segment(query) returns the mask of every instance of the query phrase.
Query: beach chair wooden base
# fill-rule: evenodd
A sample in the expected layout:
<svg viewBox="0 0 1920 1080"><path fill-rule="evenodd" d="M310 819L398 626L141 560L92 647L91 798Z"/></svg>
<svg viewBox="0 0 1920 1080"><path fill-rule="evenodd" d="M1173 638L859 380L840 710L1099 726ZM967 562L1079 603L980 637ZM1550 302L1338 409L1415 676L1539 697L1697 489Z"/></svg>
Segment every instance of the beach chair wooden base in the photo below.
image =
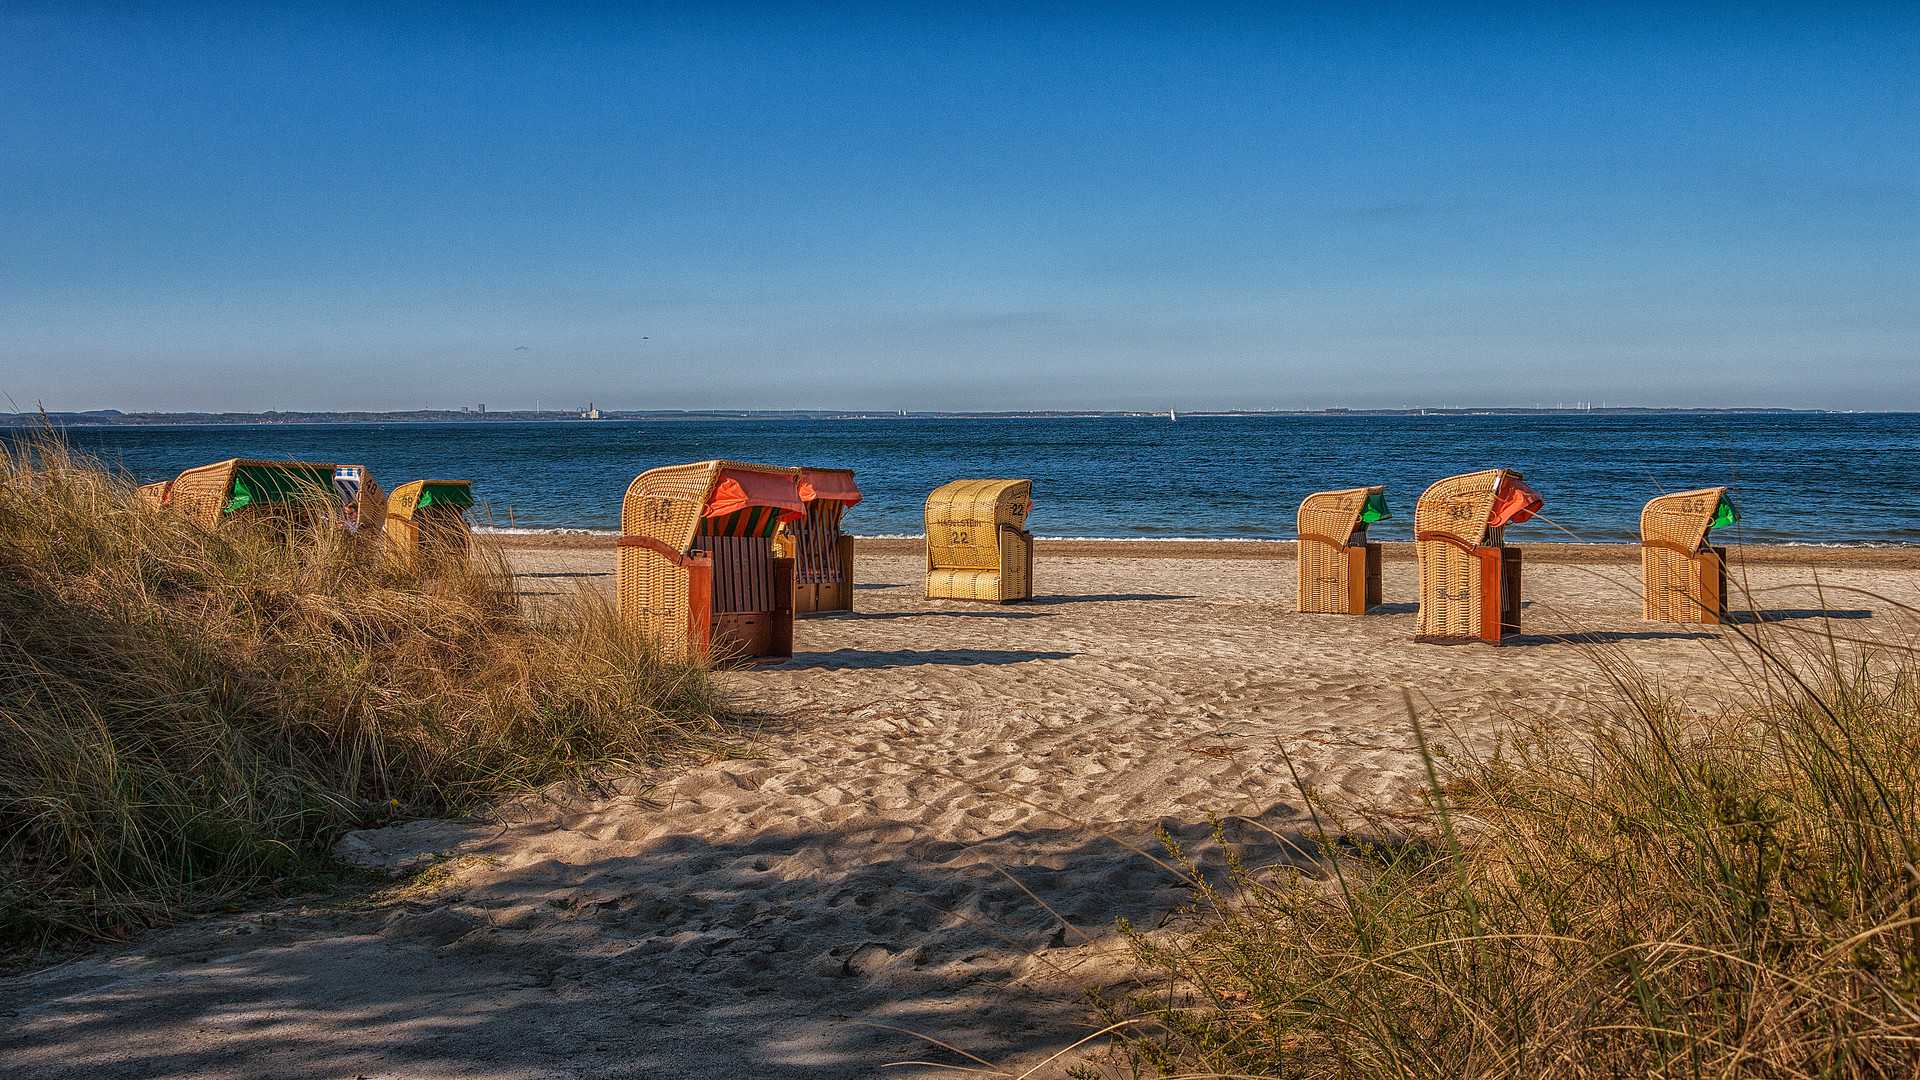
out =
<svg viewBox="0 0 1920 1080"><path fill-rule="evenodd" d="M1350 544L1333 557L1344 563L1337 573L1313 579L1302 589L1299 610L1303 613L1364 615L1369 608L1383 603L1382 574L1382 546L1378 543Z"/></svg>
<svg viewBox="0 0 1920 1080"><path fill-rule="evenodd" d="M926 578L926 598L931 599L948 599L995 603L1016 602L1032 598L1032 574L1033 542L1030 534L1011 526L1001 526L997 531L997 544L987 551L999 559L999 569L949 568L929 569Z"/></svg>
<svg viewBox="0 0 1920 1080"><path fill-rule="evenodd" d="M835 614L853 611L853 536L840 536L838 543L839 581L798 584L795 589L794 611L797 616Z"/></svg>
<svg viewBox="0 0 1920 1080"><path fill-rule="evenodd" d="M1726 621L1728 593L1727 582L1727 548L1718 546L1705 546L1693 552L1661 550L1662 545L1643 542L1645 593L1643 616L1650 621L1684 624L1718 625Z"/></svg>
<svg viewBox="0 0 1920 1080"><path fill-rule="evenodd" d="M1498 547L1473 548L1471 567L1472 579L1450 590L1442 583L1431 601L1423 595L1423 602L1446 606L1447 612L1423 613L1423 619L1439 615L1438 620L1466 626L1471 632L1462 634L1415 634L1416 643L1445 645L1475 643L1499 644L1520 634L1522 550L1518 548Z"/></svg>

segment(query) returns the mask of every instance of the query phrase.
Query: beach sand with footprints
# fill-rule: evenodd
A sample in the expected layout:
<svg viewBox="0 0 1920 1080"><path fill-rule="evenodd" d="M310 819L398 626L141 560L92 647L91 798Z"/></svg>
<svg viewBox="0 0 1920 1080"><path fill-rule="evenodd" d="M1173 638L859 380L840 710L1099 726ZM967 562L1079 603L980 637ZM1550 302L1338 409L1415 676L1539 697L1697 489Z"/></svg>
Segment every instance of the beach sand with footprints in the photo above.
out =
<svg viewBox="0 0 1920 1080"><path fill-rule="evenodd" d="M1704 708L1738 707L1754 680L1730 629L1652 624L1639 619L1637 548L1575 545L1528 547L1523 638L1503 648L1414 644L1415 567L1403 545L1388 546L1384 607L1365 617L1296 615L1290 545L1041 542L1033 602L1001 607L922 599L920 551L911 541L861 542L855 613L800 620L792 661L720 676L737 705L761 717L739 756L505 806L487 820L413 823L348 835L337 853L364 866L433 866L397 901L367 912L288 908L211 918L0 983L0 1056L13 1074L47 1077L836 1077L954 1075L903 1061L971 1064L929 1038L1017 1071L1039 1065L1090 1031L1082 989L1129 978L1115 920L1167 934L1188 896L1156 834L1163 830L1219 873L1213 828L1252 865L1293 858L1287 839L1310 826L1297 782L1390 828L1417 808L1423 770L1404 702L1409 694L1436 737L1463 752L1489 752L1516 717L1573 727L1610 693L1602 661L1620 662ZM1920 601L1920 557L1906 550L1773 548L1751 551L1734 575L1773 629L1910 644ZM509 556L528 597L614 584L606 538L515 538Z"/></svg>

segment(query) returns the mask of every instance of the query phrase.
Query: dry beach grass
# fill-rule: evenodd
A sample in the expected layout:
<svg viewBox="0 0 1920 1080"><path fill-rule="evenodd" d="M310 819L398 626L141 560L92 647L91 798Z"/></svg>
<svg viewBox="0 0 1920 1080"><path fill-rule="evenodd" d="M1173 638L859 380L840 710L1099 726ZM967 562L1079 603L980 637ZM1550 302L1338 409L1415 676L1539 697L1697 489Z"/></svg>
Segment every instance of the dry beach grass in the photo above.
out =
<svg viewBox="0 0 1920 1080"><path fill-rule="evenodd" d="M527 616L497 555L409 569L334 527L239 521L210 534L168 512L137 503L128 480L48 438L0 449L0 908L0 937L28 945L66 934L115 936L315 871L335 833L400 814L444 813L611 763L642 759L714 729L717 706L704 672L659 665L620 635L607 603L587 591Z"/></svg>

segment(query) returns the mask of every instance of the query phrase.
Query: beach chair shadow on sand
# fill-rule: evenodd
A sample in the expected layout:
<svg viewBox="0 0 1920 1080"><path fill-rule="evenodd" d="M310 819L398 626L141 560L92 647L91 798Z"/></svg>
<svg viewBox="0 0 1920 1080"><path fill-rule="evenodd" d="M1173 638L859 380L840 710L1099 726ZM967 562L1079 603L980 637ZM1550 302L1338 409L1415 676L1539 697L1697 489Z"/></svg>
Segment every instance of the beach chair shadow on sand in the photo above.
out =
<svg viewBox="0 0 1920 1080"><path fill-rule="evenodd" d="M932 665L943 666L999 666L1042 660L1064 660L1074 658L1080 654L1068 652L978 649L869 651L844 649L827 652L795 653L789 660L777 666L783 671L803 668L829 670L887 668Z"/></svg>
<svg viewBox="0 0 1920 1080"><path fill-rule="evenodd" d="M1052 595L1032 597L1024 602L1028 605L1052 605L1085 602L1167 601L1196 599L1190 595L1164 594L1086 594L1084 595Z"/></svg>

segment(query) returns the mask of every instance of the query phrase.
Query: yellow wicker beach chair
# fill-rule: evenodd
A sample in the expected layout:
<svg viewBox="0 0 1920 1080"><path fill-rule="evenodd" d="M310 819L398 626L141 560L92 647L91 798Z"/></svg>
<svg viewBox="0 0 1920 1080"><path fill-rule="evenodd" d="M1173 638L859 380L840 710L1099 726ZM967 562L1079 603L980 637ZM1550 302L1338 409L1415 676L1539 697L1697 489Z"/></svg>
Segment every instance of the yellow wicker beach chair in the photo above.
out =
<svg viewBox="0 0 1920 1080"><path fill-rule="evenodd" d="M796 615L853 611L853 538L842 531L844 511L863 500L851 469L800 469L799 492L808 509L805 517L782 523L774 540L777 554L795 559L795 586L794 609Z"/></svg>
<svg viewBox="0 0 1920 1080"><path fill-rule="evenodd" d="M792 656L794 561L776 555L771 539L780 521L805 517L806 507L799 490L800 470L726 461L711 461L649 470L631 482L624 499L618 554L619 609L626 624L657 642L671 656L693 659L782 659Z"/></svg>
<svg viewBox="0 0 1920 1080"><path fill-rule="evenodd" d="M1708 544L1709 530L1738 521L1738 513L1724 486L1660 496L1646 503L1641 520L1643 563L1643 617L1652 621L1715 624L1725 621L1727 606L1726 549Z"/></svg>
<svg viewBox="0 0 1920 1080"><path fill-rule="evenodd" d="M470 549L471 531L465 512L474 504L469 481L420 480L402 484L387 498L384 533L389 548L401 561L411 564L421 559L464 558Z"/></svg>
<svg viewBox="0 0 1920 1080"><path fill-rule="evenodd" d="M1033 539L1023 526L1032 508L1030 479L983 479L953 481L931 492L925 507L927 539L927 597L1004 603L1032 598Z"/></svg>
<svg viewBox="0 0 1920 1080"><path fill-rule="evenodd" d="M1521 603L1521 550L1504 546L1504 526L1529 520L1545 501L1524 483L1521 472L1493 469L1449 478L1433 484L1417 501L1415 515L1415 544L1420 583L1417 641L1447 644L1478 640L1495 642L1519 632Z"/></svg>
<svg viewBox="0 0 1920 1080"><path fill-rule="evenodd" d="M1304 500L1297 513L1298 610L1303 613L1364 614L1369 606L1382 603L1380 544L1367 542L1367 525L1392 517L1385 500L1383 485L1316 493Z"/></svg>
<svg viewBox="0 0 1920 1080"><path fill-rule="evenodd" d="M334 486L335 465L329 464L234 459L186 470L168 484L148 485L140 490L141 498L158 500L206 528L213 529L236 514L251 516L267 513L290 514L305 520L321 509L331 514L339 505L339 495Z"/></svg>

